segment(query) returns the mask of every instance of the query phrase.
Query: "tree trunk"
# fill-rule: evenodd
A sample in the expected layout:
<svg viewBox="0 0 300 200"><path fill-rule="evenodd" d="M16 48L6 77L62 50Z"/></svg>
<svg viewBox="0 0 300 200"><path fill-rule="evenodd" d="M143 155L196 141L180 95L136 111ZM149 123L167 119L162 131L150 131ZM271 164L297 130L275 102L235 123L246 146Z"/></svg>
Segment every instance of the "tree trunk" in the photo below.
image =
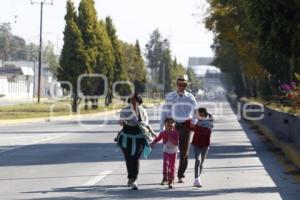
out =
<svg viewBox="0 0 300 200"><path fill-rule="evenodd" d="M73 97L72 106L72 111L75 113L77 113L78 109L78 97L77 92L75 92Z"/></svg>
<svg viewBox="0 0 300 200"><path fill-rule="evenodd" d="M257 83L258 83L256 78L253 78L253 97L256 98L257 98Z"/></svg>
<svg viewBox="0 0 300 200"><path fill-rule="evenodd" d="M98 99L97 98L95 99L90 100L92 101L92 109L94 110L98 109Z"/></svg>
<svg viewBox="0 0 300 200"><path fill-rule="evenodd" d="M251 97L252 96L251 93L251 88L250 90L251 86L249 79L246 77L245 78L245 85L246 93L246 97Z"/></svg>
<svg viewBox="0 0 300 200"><path fill-rule="evenodd" d="M296 63L296 40L294 36L291 40L291 53L289 61L290 66L289 75L289 81L292 82L294 78L294 74Z"/></svg>
<svg viewBox="0 0 300 200"><path fill-rule="evenodd" d="M108 107L112 102L112 91L109 90L105 98L105 106Z"/></svg>
<svg viewBox="0 0 300 200"><path fill-rule="evenodd" d="M85 104L84 109L87 110L88 110L88 105L89 99L85 98Z"/></svg>

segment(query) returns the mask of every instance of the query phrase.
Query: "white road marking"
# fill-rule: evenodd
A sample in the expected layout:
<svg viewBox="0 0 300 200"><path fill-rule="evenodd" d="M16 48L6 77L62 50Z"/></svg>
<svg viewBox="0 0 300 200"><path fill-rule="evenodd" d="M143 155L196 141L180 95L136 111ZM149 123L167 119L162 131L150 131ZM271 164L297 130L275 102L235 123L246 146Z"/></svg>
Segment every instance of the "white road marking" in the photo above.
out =
<svg viewBox="0 0 300 200"><path fill-rule="evenodd" d="M12 148L0 151L0 154L6 152L22 148L33 145L44 142L60 138L68 135L72 133L63 133L65 134L61 134L56 136L49 136L40 140L38 140L38 141L27 144L26 144ZM1 145L0 147L1 149Z"/></svg>
<svg viewBox="0 0 300 200"><path fill-rule="evenodd" d="M113 172L111 171L105 171L103 172L99 175L94 177L90 180L84 184L82 185L85 186L92 186L94 185L110 174Z"/></svg>

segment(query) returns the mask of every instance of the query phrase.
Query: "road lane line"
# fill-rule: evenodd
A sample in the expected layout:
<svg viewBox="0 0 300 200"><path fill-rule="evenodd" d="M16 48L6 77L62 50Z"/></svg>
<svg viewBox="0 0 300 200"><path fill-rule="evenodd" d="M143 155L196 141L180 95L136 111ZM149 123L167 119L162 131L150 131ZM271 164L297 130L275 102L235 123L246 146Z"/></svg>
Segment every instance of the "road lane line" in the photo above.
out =
<svg viewBox="0 0 300 200"><path fill-rule="evenodd" d="M82 185L85 186L92 186L94 185L110 174L113 172L111 171L106 171L102 172L99 176L94 177L90 180L84 184Z"/></svg>
<svg viewBox="0 0 300 200"><path fill-rule="evenodd" d="M65 133L60 135L59 135L51 137L52 136L46 136L46 138L44 138L35 142L27 144L26 144L16 147L0 151L0 154L10 151L16 150L22 148L30 146L44 142L49 141L63 137L68 135L72 133ZM0 147L1 149L1 145Z"/></svg>

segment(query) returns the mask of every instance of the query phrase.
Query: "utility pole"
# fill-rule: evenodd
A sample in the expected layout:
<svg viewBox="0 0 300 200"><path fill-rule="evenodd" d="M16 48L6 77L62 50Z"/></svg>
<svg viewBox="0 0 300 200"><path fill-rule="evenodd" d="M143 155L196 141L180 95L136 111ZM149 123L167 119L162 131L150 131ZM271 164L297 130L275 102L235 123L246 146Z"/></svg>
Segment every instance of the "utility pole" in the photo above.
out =
<svg viewBox="0 0 300 200"><path fill-rule="evenodd" d="M41 85L42 61L42 34L43 16L43 6L46 5L53 5L53 0L51 0L49 3L47 0L43 0L35 1L31 0L31 4L40 4L40 37L39 52L38 69L38 103L40 103L40 99Z"/></svg>

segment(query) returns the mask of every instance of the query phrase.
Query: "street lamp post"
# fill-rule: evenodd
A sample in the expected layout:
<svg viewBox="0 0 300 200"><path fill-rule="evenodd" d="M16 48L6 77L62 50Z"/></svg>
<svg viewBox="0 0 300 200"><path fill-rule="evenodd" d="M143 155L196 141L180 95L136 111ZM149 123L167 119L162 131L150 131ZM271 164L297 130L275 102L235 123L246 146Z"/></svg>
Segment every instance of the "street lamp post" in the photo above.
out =
<svg viewBox="0 0 300 200"><path fill-rule="evenodd" d="M49 2L46 0L35 1L31 0L31 4L40 4L40 42L39 49L38 72L38 103L40 103L40 99L41 85L41 80L42 62L42 34L43 16L43 6L46 5L53 5L53 0L52 0Z"/></svg>

